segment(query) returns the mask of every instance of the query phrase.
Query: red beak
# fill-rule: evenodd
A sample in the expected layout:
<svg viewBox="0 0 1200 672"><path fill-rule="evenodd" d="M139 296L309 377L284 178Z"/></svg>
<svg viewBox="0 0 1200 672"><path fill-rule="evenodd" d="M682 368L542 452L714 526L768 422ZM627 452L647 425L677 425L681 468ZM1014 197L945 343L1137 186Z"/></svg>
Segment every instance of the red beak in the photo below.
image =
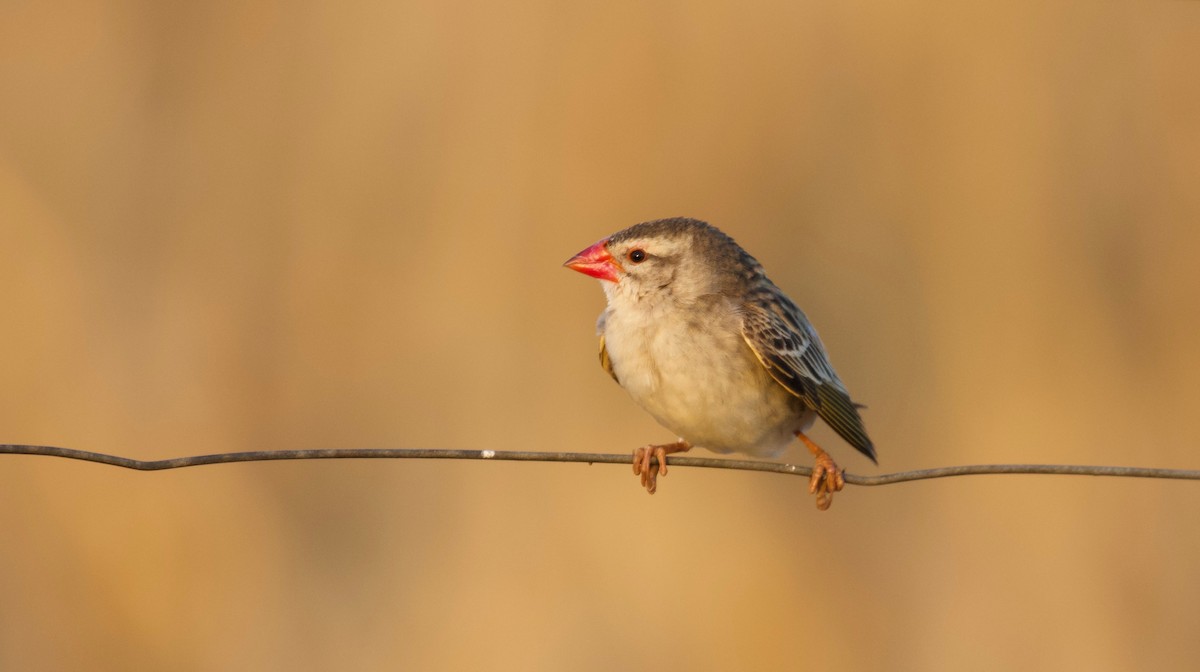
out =
<svg viewBox="0 0 1200 672"><path fill-rule="evenodd" d="M589 247L572 257L564 263L566 267L597 279L617 282L619 278L618 273L624 270L614 257L606 250L607 238Z"/></svg>

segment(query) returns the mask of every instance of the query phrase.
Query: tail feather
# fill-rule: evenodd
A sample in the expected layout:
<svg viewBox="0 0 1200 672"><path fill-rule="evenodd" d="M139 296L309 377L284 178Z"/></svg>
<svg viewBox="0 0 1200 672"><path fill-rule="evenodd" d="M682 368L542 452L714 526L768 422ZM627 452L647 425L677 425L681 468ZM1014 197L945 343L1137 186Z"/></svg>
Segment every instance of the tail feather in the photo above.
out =
<svg viewBox="0 0 1200 672"><path fill-rule="evenodd" d="M872 442L867 434L863 421L858 411L858 405L853 402L845 391L834 385L826 383L817 387L818 406L816 410L820 418L826 422L840 436L853 447L877 464L876 452Z"/></svg>

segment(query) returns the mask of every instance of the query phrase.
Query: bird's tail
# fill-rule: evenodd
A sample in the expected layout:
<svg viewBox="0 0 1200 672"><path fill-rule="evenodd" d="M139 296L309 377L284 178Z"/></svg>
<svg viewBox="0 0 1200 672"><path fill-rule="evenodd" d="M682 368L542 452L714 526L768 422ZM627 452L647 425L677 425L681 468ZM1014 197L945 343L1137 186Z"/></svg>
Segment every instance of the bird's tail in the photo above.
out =
<svg viewBox="0 0 1200 672"><path fill-rule="evenodd" d="M852 401L846 391L826 382L817 387L818 406L817 413L831 428L849 444L877 464L876 452L872 442L867 433L862 419L858 411L859 405Z"/></svg>

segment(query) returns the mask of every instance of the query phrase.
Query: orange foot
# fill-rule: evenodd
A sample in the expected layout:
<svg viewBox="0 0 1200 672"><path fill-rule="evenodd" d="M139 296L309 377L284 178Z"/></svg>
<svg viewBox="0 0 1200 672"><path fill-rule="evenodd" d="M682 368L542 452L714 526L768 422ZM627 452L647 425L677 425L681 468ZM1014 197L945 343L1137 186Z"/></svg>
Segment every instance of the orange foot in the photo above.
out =
<svg viewBox="0 0 1200 672"><path fill-rule="evenodd" d="M693 446L681 438L677 443L658 445L649 445L636 449L633 454L633 471L635 475L641 475L641 485L646 488L649 494L654 494L656 490L656 482L658 474L667 475L667 466L666 455L673 453L688 451ZM657 459L657 463L653 462L652 458Z"/></svg>
<svg viewBox="0 0 1200 672"><path fill-rule="evenodd" d="M800 439L815 457L815 463L810 482L810 494L816 494L816 505L819 510L825 510L829 508L832 502L833 493L840 491L844 488L844 470L840 468L826 452L801 432L797 432L796 437Z"/></svg>

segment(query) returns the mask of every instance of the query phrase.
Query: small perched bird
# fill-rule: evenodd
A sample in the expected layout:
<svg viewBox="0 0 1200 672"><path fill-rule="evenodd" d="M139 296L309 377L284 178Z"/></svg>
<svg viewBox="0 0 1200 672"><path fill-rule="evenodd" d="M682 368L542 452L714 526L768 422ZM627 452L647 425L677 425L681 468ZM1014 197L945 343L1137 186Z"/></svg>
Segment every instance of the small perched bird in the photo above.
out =
<svg viewBox="0 0 1200 672"><path fill-rule="evenodd" d="M796 437L814 454L816 464L809 484L819 509L828 509L834 493L844 486L843 470L804 433L819 416L852 446L875 462L876 454L855 404L829 362L818 335L802 311L766 276L760 264L732 239L710 224L694 219L676 218L639 223L597 242L569 259L564 266L600 280L608 302L597 323L601 366L658 422L681 438L675 443L645 446L634 451L633 470L651 495L656 491L658 474L667 475L667 455L699 446L719 453L738 452L765 457L777 456Z"/></svg>

